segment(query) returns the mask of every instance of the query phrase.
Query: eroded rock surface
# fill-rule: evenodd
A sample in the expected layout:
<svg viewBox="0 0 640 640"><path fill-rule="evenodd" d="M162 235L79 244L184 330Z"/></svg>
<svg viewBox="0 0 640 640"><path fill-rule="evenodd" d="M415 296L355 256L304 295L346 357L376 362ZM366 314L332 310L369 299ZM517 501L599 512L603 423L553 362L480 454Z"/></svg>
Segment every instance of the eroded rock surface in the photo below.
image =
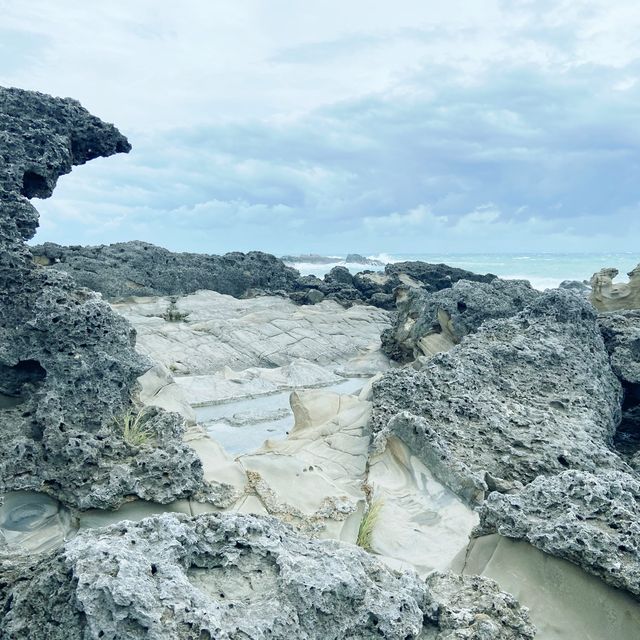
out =
<svg viewBox="0 0 640 640"><path fill-rule="evenodd" d="M159 412L148 424L156 436L155 445L142 448L128 446L112 422L128 408L136 380L151 364L134 350L135 335L129 324L92 293L78 287L67 274L35 265L24 241L34 236L39 216L27 198L50 196L59 176L94 158L130 150L129 142L114 127L93 117L74 100L53 98L39 93L0 88L0 305L0 492L27 490L47 493L80 508L117 506L128 496L138 496L165 502L200 489L202 473L198 459L181 441L181 421Z"/></svg>
<svg viewBox="0 0 640 640"><path fill-rule="evenodd" d="M637 477L621 472L612 471L593 474L579 471L567 471L554 476L540 477L513 495L491 493L480 509L480 524L476 533L482 535L496 532L509 538L524 539L534 546L552 555L569 560L613 586L625 589L640 599L640 483Z"/></svg>
<svg viewBox="0 0 640 640"><path fill-rule="evenodd" d="M570 468L587 470L612 469L628 470L627 466L610 447L620 416L621 387L611 369L593 309L589 303L572 293L556 290L542 293L524 310L513 318L485 322L475 334L469 335L456 347L427 361L419 371L409 368L389 371L374 385L372 427L383 441L385 432L395 434L413 450L441 481L470 502L481 502L487 489L505 491L528 483L541 474L553 474Z"/></svg>
<svg viewBox="0 0 640 640"><path fill-rule="evenodd" d="M527 281L494 279L490 282L472 282L468 280L459 280L451 287L432 293L425 292L421 289L410 289L397 297L398 313L393 326L382 333L383 351L392 359L404 362L423 356L431 356L438 352L445 351L461 341L464 336L475 331L485 320L511 317L519 312L539 294Z"/></svg>
<svg viewBox="0 0 640 640"><path fill-rule="evenodd" d="M521 605L528 608L531 620L537 629L536 640L569 640L580 639L605 640L636 640L640 626L640 604L629 592L613 587L574 564L539 550L524 540L511 539L497 534L489 534L472 539L467 549L459 557L459 566L453 567L467 575L481 575L497 581L501 588L516 597Z"/></svg>
<svg viewBox="0 0 640 640"><path fill-rule="evenodd" d="M133 296L168 296L189 294L201 290L210 290L240 298L257 291L268 292L290 291L299 274L270 254L255 251L246 254L238 252L229 253L222 256L190 253L176 253L146 242L133 241L109 245L91 246L62 246L50 242L30 248L38 263L72 274L78 284L99 292L109 299L116 299Z"/></svg>
<svg viewBox="0 0 640 640"><path fill-rule="evenodd" d="M613 283L613 279L618 275L619 271L614 268L606 268L593 275L590 282L591 286L591 292L590 299L594 306L601 311L608 311L636 309L640 309L640 264L628 274L629 283Z"/></svg>
<svg viewBox="0 0 640 640"><path fill-rule="evenodd" d="M406 262L386 265L384 272L364 271L354 276L344 267L335 267L322 279L312 276L302 276L275 256L261 252L229 253L222 256L190 253L176 253L145 242L133 241L99 246L64 246L48 243L31 247L34 259L39 265L68 273L81 285L101 293L108 299L114 301L133 296L180 296L207 290L242 298L258 294L276 294L288 296L296 303L306 305L317 304L326 298L347 307L364 303L390 310L395 307L394 290L400 286L418 287L427 291L436 291L449 287L461 278L488 283L496 277L490 274L480 275L446 265L417 262Z"/></svg>
<svg viewBox="0 0 640 640"><path fill-rule="evenodd" d="M617 431L615 442L617 447L623 455L627 456L636 470L640 470L640 410L640 310L627 310L600 314L598 320L614 373L618 376L624 390L623 410L622 419Z"/></svg>
<svg viewBox="0 0 640 640"><path fill-rule="evenodd" d="M178 375L211 375L227 367L236 371L251 367L274 368L288 365L298 359L324 366L338 368L370 347L379 347L379 333L388 326L388 314L382 310L361 306L345 310L330 301L311 307L298 307L286 299L266 296L247 300L236 300L211 291L203 291L171 301L166 298L140 298L114 305L115 309L129 320L137 329L139 349ZM171 303L180 316L180 321L167 320L166 313Z"/></svg>
<svg viewBox="0 0 640 640"><path fill-rule="evenodd" d="M393 573L364 551L332 541L309 541L274 519L228 514L214 514L193 518L166 514L136 523L126 522L80 534L55 555L31 559L11 567L13 579L0 583L0 602L4 612L0 622L0 634L14 640L37 637L59 640L136 638L155 640L170 638L302 638L324 640L395 638L533 638L533 632L526 613L490 580L449 575L435 575L426 584L413 573Z"/></svg>

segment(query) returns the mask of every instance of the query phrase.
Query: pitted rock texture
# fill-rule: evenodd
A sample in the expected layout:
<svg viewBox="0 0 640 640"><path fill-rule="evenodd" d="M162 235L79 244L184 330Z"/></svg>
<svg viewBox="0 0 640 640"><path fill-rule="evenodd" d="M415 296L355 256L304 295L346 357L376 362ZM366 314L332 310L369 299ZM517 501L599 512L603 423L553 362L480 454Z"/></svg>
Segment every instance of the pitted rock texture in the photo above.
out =
<svg viewBox="0 0 640 640"><path fill-rule="evenodd" d="M530 623L527 611L522 609L515 598L509 594L500 591L499 585L495 582L478 576L469 577L447 573L434 572L426 580L428 592L426 610L427 617L438 621L438 631L425 630L424 637L439 640L532 640L535 636L535 627Z"/></svg>
<svg viewBox="0 0 640 640"><path fill-rule="evenodd" d="M616 447L625 455L629 457L632 465L636 470L640 470L640 310L626 310L600 314L598 319L600 327L610 359L613 371L619 378L624 390L624 395L622 419L615 437Z"/></svg>
<svg viewBox="0 0 640 640"><path fill-rule="evenodd" d="M460 280L450 287L431 294L418 289L411 289L396 298L398 314L393 326L382 334L383 351L392 359L403 362L425 355L433 355L433 351L441 351L460 342L464 336L475 331L485 320L512 317L540 294L526 281L496 279L488 283Z"/></svg>
<svg viewBox="0 0 640 640"><path fill-rule="evenodd" d="M636 385L640 386L640 310L628 310L601 314L598 320L607 350L610 355L612 368L623 384L630 386Z"/></svg>
<svg viewBox="0 0 640 640"><path fill-rule="evenodd" d="M529 482L539 475L555 473L571 468L593 471L600 469L629 469L610 446L620 415L621 387L611 369L592 305L572 293L556 290L542 293L524 310L512 318L485 322L475 334L469 335L456 347L427 361L419 371L409 368L388 371L373 387L372 427L383 440L385 432L395 433L419 456L438 478L471 503L481 502L487 490L507 490Z"/></svg>
<svg viewBox="0 0 640 640"><path fill-rule="evenodd" d="M627 590L640 600L640 483L637 476L615 471L605 471L594 474L578 471L566 471L558 475L538 478L515 494L509 495L492 492L480 509L480 524L475 533L483 535L496 532L509 538L522 539L545 552L570 561L614 586Z"/></svg>
<svg viewBox="0 0 640 640"><path fill-rule="evenodd" d="M247 638L328 640L388 638L532 638L526 615L507 594L501 593L491 580L442 575L425 584L413 573L395 573L355 546L305 539L275 519L233 514L211 514L194 518L165 514L135 523L127 522L79 534L56 554L7 566L8 580L0 583L0 603L3 607L0 635L13 640L36 637L51 640L180 639L213 638L217 640ZM478 628L496 630L493 635L478 635Z"/></svg>
<svg viewBox="0 0 640 640"><path fill-rule="evenodd" d="M109 245L93 246L64 246L48 243L30 248L37 263L70 273L78 284L99 292L109 299L118 299L131 296L180 295L193 293L199 290L210 290L236 297L244 297L255 291L275 292L291 290L298 275L297 271L285 265L272 255L256 251L245 254L237 252L226 254L222 256L190 253L175 253L149 243L134 241Z"/></svg>
<svg viewBox="0 0 640 640"><path fill-rule="evenodd" d="M228 253L223 256L187 253L175 253L148 243L135 241L102 246L63 246L51 243L31 247L34 259L40 265L69 273L81 285L101 293L109 300L118 300L133 296L177 296L208 290L241 298L259 294L286 294L296 303L305 305L316 304L326 298L348 307L356 303L365 303L385 309L395 308L394 291L399 286L418 287L427 291L435 291L449 287L460 278L489 283L495 275L478 275L442 264L437 265L420 262L407 262L387 265L384 273L365 271L354 276L344 267L335 267L322 279L312 276L303 276L276 257L262 252Z"/></svg>
<svg viewBox="0 0 640 640"><path fill-rule="evenodd" d="M68 275L36 266L24 241L34 236L38 215L27 197L49 197L59 176L90 159L130 150L129 142L112 126L99 121L73 100L52 98L39 93L0 88L0 341L0 494L13 490L32 490L46 493L79 508L115 506L132 494L164 502L202 488L202 471L196 455L182 444L180 420L169 415L152 417L150 426L156 433L157 445L137 449L128 446L111 422L128 408L137 379L151 364L135 352L135 331L93 293L78 288Z"/></svg>

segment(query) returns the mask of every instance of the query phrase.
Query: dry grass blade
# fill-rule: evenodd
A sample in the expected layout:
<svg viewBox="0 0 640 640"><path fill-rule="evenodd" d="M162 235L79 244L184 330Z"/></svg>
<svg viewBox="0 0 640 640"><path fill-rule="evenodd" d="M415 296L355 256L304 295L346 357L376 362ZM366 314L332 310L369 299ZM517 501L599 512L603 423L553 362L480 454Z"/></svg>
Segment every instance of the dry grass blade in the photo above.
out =
<svg viewBox="0 0 640 640"><path fill-rule="evenodd" d="M144 408L137 412L130 410L125 413L121 416L113 419L121 431L123 439L131 446L138 447L143 445L152 437L153 433L149 427L145 426L146 422L146 413L147 409Z"/></svg>
<svg viewBox="0 0 640 640"><path fill-rule="evenodd" d="M384 504L383 499L375 499L370 504L360 523L356 544L368 551L372 551L372 538L375 527L380 516L380 513Z"/></svg>

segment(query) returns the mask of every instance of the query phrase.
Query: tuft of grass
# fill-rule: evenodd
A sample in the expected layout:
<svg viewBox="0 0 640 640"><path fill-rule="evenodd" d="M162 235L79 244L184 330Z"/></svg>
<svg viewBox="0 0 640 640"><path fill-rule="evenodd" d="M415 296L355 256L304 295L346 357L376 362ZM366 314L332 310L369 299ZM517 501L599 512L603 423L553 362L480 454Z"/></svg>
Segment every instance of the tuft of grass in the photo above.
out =
<svg viewBox="0 0 640 640"><path fill-rule="evenodd" d="M146 425L147 419L147 406L138 411L129 410L120 416L114 418L114 423L120 431L125 442L131 446L135 447L139 447L145 444L153 435L152 430Z"/></svg>
<svg viewBox="0 0 640 640"><path fill-rule="evenodd" d="M384 501L379 498L370 502L369 506L362 519L359 528L356 544L367 551L372 552L372 538L375 527L379 519L381 510L384 505Z"/></svg>

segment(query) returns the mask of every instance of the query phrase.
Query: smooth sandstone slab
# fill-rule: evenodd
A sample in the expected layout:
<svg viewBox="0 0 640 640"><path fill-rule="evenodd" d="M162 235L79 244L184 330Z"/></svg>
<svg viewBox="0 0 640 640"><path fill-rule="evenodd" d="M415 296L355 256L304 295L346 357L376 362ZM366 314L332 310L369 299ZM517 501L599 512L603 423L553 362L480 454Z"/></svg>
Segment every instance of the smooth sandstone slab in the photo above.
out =
<svg viewBox="0 0 640 640"><path fill-rule="evenodd" d="M444 571L460 550L466 546L471 532L478 522L478 515L459 499L453 492L437 481L427 467L397 438L388 438L384 452L371 456L367 480L374 500L379 500L383 504L372 535L372 550L385 557L397 561L396 566L415 568L419 574L425 576L435 570Z"/></svg>
<svg viewBox="0 0 640 640"><path fill-rule="evenodd" d="M502 589L514 595L523 606L528 607L531 620L538 630L535 640L637 640L640 627L640 604L627 593L612 587L567 561L553 557L522 541L515 541L496 534L473 539L452 565L452 570L468 575L481 575L497 581Z"/></svg>
<svg viewBox="0 0 640 640"><path fill-rule="evenodd" d="M138 349L177 375L211 375L227 366L236 371L254 367L269 368L283 366L301 358L324 366L336 367L352 358L360 356L363 351L380 344L379 334L389 323L388 312L373 307L358 305L345 309L333 301L324 301L316 305L299 307L287 299L271 296L240 300L210 291L202 291L181 298L173 305L182 319L177 321L167 321L166 312L173 303L167 298L135 298L112 306L136 327L138 334Z"/></svg>
<svg viewBox="0 0 640 640"><path fill-rule="evenodd" d="M42 553L56 548L75 535L77 524L71 513L56 500L44 494L30 491L15 491L4 494L0 507L0 554L29 553Z"/></svg>

